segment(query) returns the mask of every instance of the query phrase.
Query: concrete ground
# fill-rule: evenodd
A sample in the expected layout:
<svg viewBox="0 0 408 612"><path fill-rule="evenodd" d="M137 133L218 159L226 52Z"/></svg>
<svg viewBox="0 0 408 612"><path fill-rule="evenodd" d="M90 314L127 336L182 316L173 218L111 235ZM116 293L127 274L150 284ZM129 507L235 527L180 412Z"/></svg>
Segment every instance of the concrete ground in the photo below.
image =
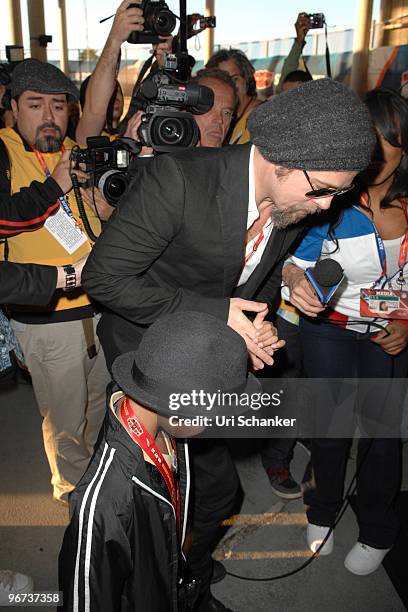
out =
<svg viewBox="0 0 408 612"><path fill-rule="evenodd" d="M69 510L52 501L48 467L42 447L41 422L30 385L20 384L16 390L0 393L0 456L1 468L0 491L0 568L16 570L33 576L36 590L57 590L57 558ZM344 557L355 541L357 532L355 517L349 508L335 532L336 544L332 556L315 559L311 565L291 577L269 582L250 582L227 576L225 580L213 587L213 593L235 612L328 612L401 612L405 609L382 567L370 577L358 577L351 574L343 567ZM242 510L217 550L217 558L224 561L228 571L250 577L274 576L293 570L302 564L310 555L305 542L305 529L306 521L302 502L298 500L285 503L273 494L256 452L250 452L236 461L246 495ZM294 475L300 479L307 460L304 450L297 445L292 466ZM408 444L406 444L404 458L404 489L408 489ZM53 607L33 607L32 610L53 610ZM348 470L352 473L354 464L352 459ZM25 609L6 607L9 611Z"/></svg>

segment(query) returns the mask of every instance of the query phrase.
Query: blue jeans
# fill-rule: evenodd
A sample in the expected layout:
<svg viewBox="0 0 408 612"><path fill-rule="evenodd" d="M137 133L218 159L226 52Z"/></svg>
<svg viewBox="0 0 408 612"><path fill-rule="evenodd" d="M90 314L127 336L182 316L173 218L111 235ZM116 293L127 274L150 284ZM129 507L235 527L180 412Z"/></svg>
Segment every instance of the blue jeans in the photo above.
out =
<svg viewBox="0 0 408 612"><path fill-rule="evenodd" d="M363 335L328 323L317 322L302 318L300 328L305 370L309 378L404 378L408 371L408 349L394 357L386 354L379 346ZM357 465L362 465L357 481L357 517L359 525L359 541L375 548L392 548L400 525L394 510L394 503L400 487L401 471L401 444L399 439L371 439L363 438L359 442ZM304 502L308 507L307 516L310 523L325 526L332 525L341 506L346 468L351 439L312 439L311 458L317 488L305 491ZM382 397L375 398L381 405Z"/></svg>

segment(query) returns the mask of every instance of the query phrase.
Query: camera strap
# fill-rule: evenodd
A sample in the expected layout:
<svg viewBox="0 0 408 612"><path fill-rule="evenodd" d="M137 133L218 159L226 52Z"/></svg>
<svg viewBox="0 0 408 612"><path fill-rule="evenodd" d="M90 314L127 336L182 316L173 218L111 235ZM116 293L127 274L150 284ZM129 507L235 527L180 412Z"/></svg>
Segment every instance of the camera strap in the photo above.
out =
<svg viewBox="0 0 408 612"><path fill-rule="evenodd" d="M326 66L327 74L328 78L332 78L331 68L330 59L330 53L328 45L328 44L327 24L325 20L325 42L326 40L325 48Z"/></svg>
<svg viewBox="0 0 408 612"><path fill-rule="evenodd" d="M325 52L326 68L327 76L328 78L332 78L331 66L330 59L330 53L328 43L327 25L325 21L324 27L325 31ZM313 78L308 68L307 63L305 58L302 53L302 56L306 71L310 76L312 78Z"/></svg>

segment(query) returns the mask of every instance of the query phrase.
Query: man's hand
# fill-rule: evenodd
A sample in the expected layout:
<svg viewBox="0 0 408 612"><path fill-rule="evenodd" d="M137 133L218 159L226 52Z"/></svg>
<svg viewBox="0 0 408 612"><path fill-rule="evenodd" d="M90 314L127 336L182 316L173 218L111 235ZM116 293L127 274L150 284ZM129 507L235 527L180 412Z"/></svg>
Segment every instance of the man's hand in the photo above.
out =
<svg viewBox="0 0 408 612"><path fill-rule="evenodd" d="M160 35L160 42L153 45L153 53L155 57L158 64L161 68L164 67L166 58L167 55L172 53L173 36L172 35L164 37Z"/></svg>
<svg viewBox="0 0 408 612"><path fill-rule="evenodd" d="M308 316L315 317L326 308L321 303L304 275L304 271L293 264L288 264L283 267L282 275L285 283L288 287L290 292L290 302L301 311Z"/></svg>
<svg viewBox="0 0 408 612"><path fill-rule="evenodd" d="M296 40L299 44L303 44L308 31L311 27L311 22L307 15L303 13L299 13L299 14L295 23L296 35Z"/></svg>
<svg viewBox="0 0 408 612"><path fill-rule="evenodd" d="M402 322L395 320L389 323L386 328L390 335L387 335L386 331L381 331L370 339L377 344L388 354L394 356L402 352L408 346L408 326Z"/></svg>
<svg viewBox="0 0 408 612"><path fill-rule="evenodd" d="M124 0L119 6L116 13L110 33L108 37L108 41L119 46L126 41L132 31L143 31L144 25L143 11L139 8L134 7L128 8L130 4L135 3L140 4L141 0Z"/></svg>
<svg viewBox="0 0 408 612"><path fill-rule="evenodd" d="M83 182L87 180L88 176L86 173L79 169L72 169L72 165L70 161L71 150L65 150L62 155L60 160L51 175L53 179L57 182L64 194L68 193L72 187L72 180L70 174L70 169L77 175L79 182Z"/></svg>
<svg viewBox="0 0 408 612"><path fill-rule="evenodd" d="M282 348L285 344L285 340L279 340L277 330L270 321L263 321L268 311L269 310L265 309L257 314L253 322L254 325L257 330L257 344L259 348L264 349L271 357L277 349ZM255 354L250 352L249 355L252 368L255 371L263 368L263 363Z"/></svg>
<svg viewBox="0 0 408 612"><path fill-rule="evenodd" d="M230 301L229 315L227 324L239 334L243 337L247 346L252 365L258 369L264 368L264 364L272 365L273 360L266 350L258 346L257 341L257 334L258 330L250 320L243 312L247 312L262 313L264 318L268 310L266 304L246 300L239 298L231 298Z"/></svg>
<svg viewBox="0 0 408 612"><path fill-rule="evenodd" d="M95 187L85 189L83 188L80 189L83 201L102 221L107 221L110 217L114 209L107 201L103 196L99 189Z"/></svg>
<svg viewBox="0 0 408 612"><path fill-rule="evenodd" d="M126 130L123 136L131 138L137 142L140 142L138 131L141 123L141 119L144 114L144 110L139 110L129 119ZM153 155L154 150L150 147L143 146L139 154L140 156Z"/></svg>

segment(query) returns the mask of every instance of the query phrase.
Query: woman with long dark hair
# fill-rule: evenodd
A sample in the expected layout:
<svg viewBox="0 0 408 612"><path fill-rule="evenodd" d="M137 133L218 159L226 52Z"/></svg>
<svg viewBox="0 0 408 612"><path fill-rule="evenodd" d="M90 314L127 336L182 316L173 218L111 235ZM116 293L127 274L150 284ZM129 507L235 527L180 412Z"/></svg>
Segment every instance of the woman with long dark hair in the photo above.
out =
<svg viewBox="0 0 408 612"><path fill-rule="evenodd" d="M344 378L377 379L405 378L408 371L408 319L391 317L397 312L401 316L402 309L389 312L375 306L388 295L397 299L408 287L408 211L408 102L393 90L377 89L367 93L366 100L378 139L376 150L369 168L356 178L356 187L348 204L335 219L324 219L310 230L294 254L285 264L283 274L285 286L284 295L303 313L300 326L306 374L312 378ZM393 506L400 487L401 461L401 447L399 438L378 439L374 428L373 439L362 436L359 441L357 464L357 517L359 525L359 539L345 559L345 567L355 574L365 575L375 571L394 542L399 526ZM309 524L307 535L310 548L314 551L320 545L333 525L341 507L350 440L338 438L312 440L312 462L316 487L304 493ZM327 256L337 260L344 270L344 280L327 308L320 303L304 276L304 270ZM385 415L390 409L389 385L374 381L370 392L362 401L361 411ZM319 554L329 554L333 548L334 538L331 532ZM364 295L371 295L371 299L365 302Z"/></svg>

